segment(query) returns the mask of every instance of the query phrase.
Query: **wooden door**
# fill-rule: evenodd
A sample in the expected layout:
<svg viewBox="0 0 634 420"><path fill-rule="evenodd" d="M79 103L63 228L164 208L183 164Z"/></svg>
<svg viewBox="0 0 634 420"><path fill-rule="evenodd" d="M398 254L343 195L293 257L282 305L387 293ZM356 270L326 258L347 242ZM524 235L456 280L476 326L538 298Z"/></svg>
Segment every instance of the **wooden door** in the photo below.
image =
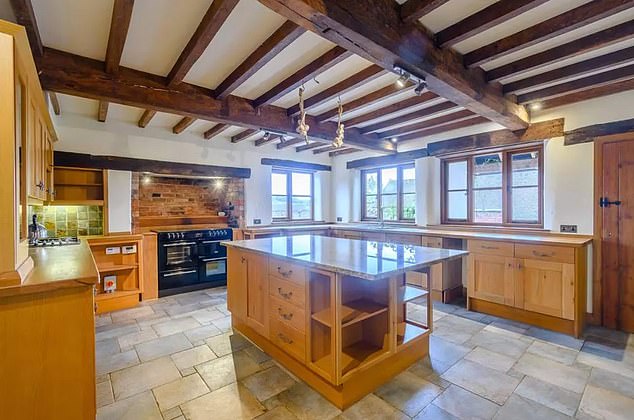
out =
<svg viewBox="0 0 634 420"><path fill-rule="evenodd" d="M468 283L469 297L475 298L495 303L506 305L514 305L514 265L515 263L513 258L495 255L479 254L471 254L468 258Z"/></svg>
<svg viewBox="0 0 634 420"><path fill-rule="evenodd" d="M608 327L621 329L630 333L634 332L634 135L628 140L602 143L602 180L599 193L608 202L599 207L601 215L601 271L603 298L603 324Z"/></svg>
<svg viewBox="0 0 634 420"><path fill-rule="evenodd" d="M247 312L247 259L244 253L231 247L227 247L227 307L234 317L245 320Z"/></svg>
<svg viewBox="0 0 634 420"><path fill-rule="evenodd" d="M246 319L248 324L253 328L257 330L264 336L268 336L268 314L269 290L268 267L268 259L267 257L251 253L246 253L247 265L247 283L246 288L247 298Z"/></svg>
<svg viewBox="0 0 634 420"><path fill-rule="evenodd" d="M525 310L572 320L574 316L575 299L574 292L575 271L573 264L526 259L520 259L518 263L518 271L515 275L515 306Z"/></svg>

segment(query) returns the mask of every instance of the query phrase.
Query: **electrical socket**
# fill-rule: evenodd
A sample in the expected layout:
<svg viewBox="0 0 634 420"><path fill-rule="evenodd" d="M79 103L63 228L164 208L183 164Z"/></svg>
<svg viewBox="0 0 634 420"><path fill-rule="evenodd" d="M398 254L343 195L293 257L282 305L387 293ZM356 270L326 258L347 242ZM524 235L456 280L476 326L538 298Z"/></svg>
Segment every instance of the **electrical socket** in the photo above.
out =
<svg viewBox="0 0 634 420"><path fill-rule="evenodd" d="M571 233L577 233L578 229L577 230L577 225L560 225L560 232Z"/></svg>
<svg viewBox="0 0 634 420"><path fill-rule="evenodd" d="M336 220L338 222L342 222L343 220L343 218L341 217L337 217Z"/></svg>
<svg viewBox="0 0 634 420"><path fill-rule="evenodd" d="M253 224L256 225L260 225L261 223L261 219L253 219Z"/></svg>

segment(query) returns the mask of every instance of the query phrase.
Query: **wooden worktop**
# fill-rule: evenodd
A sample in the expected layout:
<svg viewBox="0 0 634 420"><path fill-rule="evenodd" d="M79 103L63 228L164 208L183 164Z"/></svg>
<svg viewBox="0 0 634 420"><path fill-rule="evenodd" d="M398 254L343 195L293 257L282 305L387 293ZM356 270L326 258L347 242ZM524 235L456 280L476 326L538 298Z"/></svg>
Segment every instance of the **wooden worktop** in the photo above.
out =
<svg viewBox="0 0 634 420"><path fill-rule="evenodd" d="M0 288L0 297L36 293L65 288L75 287L82 284L87 285L97 284L99 277L95 263L86 240L82 239L79 244L55 247L45 247L31 248L28 253L34 261L34 268L21 285Z"/></svg>

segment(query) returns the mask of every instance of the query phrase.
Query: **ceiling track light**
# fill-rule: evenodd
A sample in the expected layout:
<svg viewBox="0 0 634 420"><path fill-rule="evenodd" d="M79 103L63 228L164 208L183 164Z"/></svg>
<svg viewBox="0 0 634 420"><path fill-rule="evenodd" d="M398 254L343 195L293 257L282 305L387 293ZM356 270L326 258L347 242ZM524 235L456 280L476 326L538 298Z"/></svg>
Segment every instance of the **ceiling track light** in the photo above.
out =
<svg viewBox="0 0 634 420"><path fill-rule="evenodd" d="M266 131L264 134L263 138L265 141L269 139L270 137L270 132Z"/></svg>
<svg viewBox="0 0 634 420"><path fill-rule="evenodd" d="M404 88L409 81L413 82L417 85L414 90L415 94L419 96L421 95L427 86L427 83L424 77L419 77L408 72L400 66L395 65L393 68L394 72L400 76L396 81L396 85L400 88Z"/></svg>

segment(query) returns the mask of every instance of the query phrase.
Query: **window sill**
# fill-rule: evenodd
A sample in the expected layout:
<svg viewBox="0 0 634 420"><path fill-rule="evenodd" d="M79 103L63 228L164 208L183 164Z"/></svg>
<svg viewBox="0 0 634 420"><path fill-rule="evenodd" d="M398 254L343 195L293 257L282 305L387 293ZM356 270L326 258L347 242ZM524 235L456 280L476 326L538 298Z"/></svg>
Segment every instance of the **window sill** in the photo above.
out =
<svg viewBox="0 0 634 420"><path fill-rule="evenodd" d="M542 233L547 232L551 232L551 230L538 226L533 227L527 226L515 226L493 225L456 224L446 223L448 224L440 223L442 224L427 225L428 228L434 228L452 230L468 230L496 232L496 231L513 232L538 232Z"/></svg>

